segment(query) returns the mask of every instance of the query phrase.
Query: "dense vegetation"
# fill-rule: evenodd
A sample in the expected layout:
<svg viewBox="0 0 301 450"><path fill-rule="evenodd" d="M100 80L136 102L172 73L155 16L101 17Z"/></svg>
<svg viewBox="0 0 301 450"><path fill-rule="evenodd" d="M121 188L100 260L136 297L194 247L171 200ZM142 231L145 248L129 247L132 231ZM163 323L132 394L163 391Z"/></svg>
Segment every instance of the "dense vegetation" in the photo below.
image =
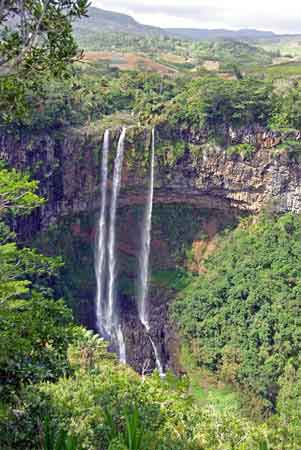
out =
<svg viewBox="0 0 301 450"><path fill-rule="evenodd" d="M0 328L1 332L0 353L0 380L1 398L9 400L23 383L55 378L54 374L61 375L65 368L64 351L66 355L69 328L72 324L70 312L66 308L63 302L54 298L51 288L51 281L56 274L61 264L60 259L47 258L28 248L20 248L14 241L16 237L7 224L11 223L14 218L20 215L28 214L33 208L41 204L43 200L36 195L37 183L13 170L8 170L2 167L0 171L0 196L1 200L0 217L0 264L1 270L0 309L1 313Z"/></svg>
<svg viewBox="0 0 301 450"><path fill-rule="evenodd" d="M233 65L239 64L241 66L251 66L255 64L268 65L272 63L273 55L268 53L262 49L256 47L244 42L229 40L220 40L216 41L198 42L193 44L192 49L192 55L201 63L206 60L215 60L221 62L224 69L228 69Z"/></svg>
<svg viewBox="0 0 301 450"><path fill-rule="evenodd" d="M221 133L225 135L230 128L259 125L277 130L299 129L301 125L298 106L301 89L298 81L287 85L285 91L278 92L272 81L249 77L238 79L225 80L215 75L202 73L193 79L183 76L172 78L156 73L142 72L137 70L124 72L110 70L102 65L92 64L82 65L73 68L73 74L65 80L54 79L50 82L44 84L38 96L31 88L22 101L22 115L15 116L9 120L2 120L2 125L20 126L32 129L58 129L64 127L85 125L97 121L110 122L110 115L121 112L133 115L132 121L161 125L168 124L185 129L202 129L215 138Z"/></svg>
<svg viewBox="0 0 301 450"><path fill-rule="evenodd" d="M82 30L78 35L78 41L82 48L92 51L141 52L155 56L159 52L173 52L181 54L185 47L181 41L163 36L147 36L131 34L124 32L103 32L99 31L92 34L90 30Z"/></svg>
<svg viewBox="0 0 301 450"><path fill-rule="evenodd" d="M215 132L221 127L238 127L258 123L266 126L273 107L273 95L271 87L268 83L251 79L223 81L216 77L206 77L190 82L184 92L178 95L166 108L166 114L173 125L183 125L187 127L204 128Z"/></svg>
<svg viewBox="0 0 301 450"><path fill-rule="evenodd" d="M283 382L286 374L296 372L296 377L300 366L300 304L300 266L301 262L300 243L301 223L300 218L289 214L279 218L263 217L254 225L243 222L239 228L222 242L220 248L206 263L207 274L199 278L182 292L174 306L175 317L184 335L193 345L195 356L199 364L219 373L226 380L243 387L248 392L253 393L263 400L263 405L271 410L276 407L279 389L289 389Z"/></svg>
<svg viewBox="0 0 301 450"><path fill-rule="evenodd" d="M68 358L69 366L73 372L72 376L62 378L56 383L44 383L24 389L19 399L19 410L8 415L1 411L6 420L1 422L2 445L6 449L16 448L27 450L39 448L64 449L63 442L73 442L72 449L149 450L179 450L184 448L188 450L204 449L209 450L222 450L226 449L253 450L267 448L268 442L276 449L295 449L295 439L290 438L284 445L281 441L286 432L285 426L280 425L273 431L268 431L263 427L258 427L244 419L239 419L232 414L221 414L207 408L202 410L192 403L187 390L187 380L177 380L170 374L163 382L157 375L143 379L129 369L118 365L113 357L106 353L104 343L95 336L78 329L76 343L69 347ZM60 446L54 447L59 440Z"/></svg>

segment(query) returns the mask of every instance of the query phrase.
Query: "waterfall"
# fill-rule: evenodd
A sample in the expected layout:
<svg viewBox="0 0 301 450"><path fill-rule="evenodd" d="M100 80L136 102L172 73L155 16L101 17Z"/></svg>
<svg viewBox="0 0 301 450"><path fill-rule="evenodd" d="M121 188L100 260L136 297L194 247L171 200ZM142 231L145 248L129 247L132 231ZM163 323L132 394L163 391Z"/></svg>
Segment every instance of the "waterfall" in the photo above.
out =
<svg viewBox="0 0 301 450"><path fill-rule="evenodd" d="M122 170L124 154L124 145L126 133L126 128L123 128L118 144L117 152L114 164L113 183L111 200L110 211L109 236L108 241L108 302L106 314L106 328L108 331L111 338L113 333L120 326L119 322L118 312L116 308L115 290L116 272L116 223L117 203L121 185ZM123 333L120 327L120 331L116 332L117 336Z"/></svg>
<svg viewBox="0 0 301 450"><path fill-rule="evenodd" d="M149 334L150 329L148 297L149 283L149 262L151 242L152 216L154 191L154 180L155 158L155 129L152 129L151 157L150 172L150 180L147 200L142 227L142 234L141 249L139 259L139 279L138 302L138 308L140 320ZM149 336L154 352L157 366L160 376L164 377L164 370L160 360L159 352L155 344L150 335Z"/></svg>
<svg viewBox="0 0 301 450"><path fill-rule="evenodd" d="M118 346L120 362L126 363L126 346L121 323L119 310L116 303L116 287L117 265L116 242L116 221L118 201L121 185L123 161L124 157L124 146L127 128L123 128L119 140L114 165L110 205L108 205L108 159L110 143L109 131L105 131L103 146L101 176L101 208L99 220L95 258L95 270L97 282L96 305L96 325L99 332L115 342ZM155 129L152 129L150 179L146 206L142 225L141 248L139 259L138 294L138 305L139 317L147 332L154 351L157 366L160 376L164 376L164 371L156 345L150 335L148 296L149 282L149 267L154 189L155 153ZM107 212L109 208L109 225L107 230Z"/></svg>
<svg viewBox="0 0 301 450"><path fill-rule="evenodd" d="M110 142L110 137L109 130L105 130L102 155L101 178L101 210L98 225L97 242L96 246L95 265L95 270L97 286L96 301L96 324L98 332L105 334L105 325L103 322L105 310L104 298L105 292L104 293L105 285L105 276L106 238L107 236L106 223L107 195L108 179L108 158Z"/></svg>
<svg viewBox="0 0 301 450"><path fill-rule="evenodd" d="M120 361L126 364L126 350L124 337L120 321L119 313L116 307L115 294L116 268L116 220L118 196L120 191L124 151L124 143L126 134L126 130L124 127L119 139L114 166L113 181L109 219L109 230L107 230L107 206L108 176L108 159L110 143L109 130L106 130L104 137L101 174L101 208L98 226L97 242L95 256L95 270L97 286L96 301L96 325L98 332L114 341L118 344Z"/></svg>
<svg viewBox="0 0 301 450"><path fill-rule="evenodd" d="M150 328L149 321L149 311L147 302L149 278L149 262L151 238L152 217L154 186L154 176L155 154L155 128L152 132L151 166L150 173L150 181L147 202L143 221L142 234L141 250L139 258L139 279L138 302L138 309L141 322L145 327L148 332Z"/></svg>
<svg viewBox="0 0 301 450"><path fill-rule="evenodd" d="M116 329L116 337L118 345L119 351L119 359L122 364L126 364L126 347L123 333L121 325L119 324Z"/></svg>
<svg viewBox="0 0 301 450"><path fill-rule="evenodd" d="M162 378L166 376L160 359L159 354L157 347L151 337L149 336L150 341L152 345L154 352L156 361L156 365L160 376Z"/></svg>

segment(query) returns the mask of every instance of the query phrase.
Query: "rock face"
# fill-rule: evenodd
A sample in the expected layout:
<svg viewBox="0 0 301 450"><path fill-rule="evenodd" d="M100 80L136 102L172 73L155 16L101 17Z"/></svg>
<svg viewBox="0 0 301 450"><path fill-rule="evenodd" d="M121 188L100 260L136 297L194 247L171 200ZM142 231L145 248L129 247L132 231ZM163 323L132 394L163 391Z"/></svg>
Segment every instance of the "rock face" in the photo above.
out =
<svg viewBox="0 0 301 450"><path fill-rule="evenodd" d="M150 293L151 299L151 336L158 346L160 355L166 364L180 372L177 357L178 342L176 334L168 319L168 305L177 290L173 286L177 266L185 266L195 272L203 272L202 260L215 248L214 240L219 231L234 223L237 216L246 213L257 213L267 206L278 212L290 211L301 213L301 168L295 146L301 140L301 134L297 132L283 134L272 132L256 126L237 130L223 130L227 148L211 142L205 130L175 130L165 127L157 128L156 165L151 263L153 275ZM0 157L8 161L10 165L22 170L28 168L40 182L40 193L49 200L41 209L28 219L22 233L25 238L31 237L40 230L46 236L49 225L65 221L63 228L58 228L58 236L44 240L43 250L55 254L55 249L63 253L68 262L66 272L67 285L75 289L71 294L76 302L75 309L80 320L93 328L93 305L95 290L93 262L96 216L100 208L100 166L103 130L80 129L34 135L26 133L17 136L7 131L0 136ZM122 313L129 363L141 372L154 368L154 356L150 340L139 323L134 289L137 267L139 225L145 204L149 177L149 152L150 132L139 127L128 130L117 233L120 268L119 302ZM112 145L109 164L112 170L119 130L112 132ZM187 258L187 249L191 252L189 262Z"/></svg>
<svg viewBox="0 0 301 450"><path fill-rule="evenodd" d="M165 152L158 151L157 161L155 195L154 202L159 203L188 203L207 208L225 209L232 208L256 213L269 203L273 203L277 211L286 211L301 212L301 167L287 142L299 141L301 137L300 133L286 134L273 133L254 126L252 129L228 130L230 144L249 144L255 146L251 156L244 156L237 153L231 153L216 144L208 142L207 134L201 131L158 129L159 145L169 138ZM40 192L45 195L48 201L41 211L36 224L39 228L45 228L59 217L99 209L100 191L101 130L67 130L63 132L42 134L35 136L25 134L17 136L4 132L0 137L0 157L19 169L30 168L34 175L41 183ZM144 129L131 130L127 144L127 154L124 169L121 205L144 204L147 178L147 152L145 148L147 133ZM183 154L172 165L168 163L166 155L175 142L182 142L185 149ZM112 147L111 166L115 151ZM276 150L283 141L281 151ZM137 143L141 146L138 152Z"/></svg>

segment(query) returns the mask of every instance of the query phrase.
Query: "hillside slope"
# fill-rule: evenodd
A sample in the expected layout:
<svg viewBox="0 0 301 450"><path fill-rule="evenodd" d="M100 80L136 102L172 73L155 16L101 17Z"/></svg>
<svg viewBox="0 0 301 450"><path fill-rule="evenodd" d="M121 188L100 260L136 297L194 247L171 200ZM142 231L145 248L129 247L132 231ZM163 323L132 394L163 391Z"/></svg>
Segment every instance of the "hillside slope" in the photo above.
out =
<svg viewBox="0 0 301 450"><path fill-rule="evenodd" d="M135 20L130 16L121 13L113 12L93 7L89 7L88 16L76 22L74 26L75 34L80 37L83 34L87 34L111 32L152 35L161 35L166 34L162 29L141 24Z"/></svg>

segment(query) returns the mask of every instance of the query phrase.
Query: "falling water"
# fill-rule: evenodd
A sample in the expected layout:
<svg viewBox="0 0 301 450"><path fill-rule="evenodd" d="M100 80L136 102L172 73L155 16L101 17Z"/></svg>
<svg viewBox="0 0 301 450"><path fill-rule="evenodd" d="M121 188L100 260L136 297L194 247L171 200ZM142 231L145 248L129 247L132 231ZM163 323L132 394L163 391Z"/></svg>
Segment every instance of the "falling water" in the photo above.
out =
<svg viewBox="0 0 301 450"><path fill-rule="evenodd" d="M143 227L141 249L139 260L139 286L138 305L140 320L148 332L150 328L149 321L149 313L147 301L149 278L149 261L151 238L152 217L154 186L154 176L155 154L155 128L152 131L152 142L151 161L150 180L148 196L143 223Z"/></svg>
<svg viewBox="0 0 301 450"><path fill-rule="evenodd" d="M122 334L122 330L119 326L118 313L116 309L115 292L116 270L116 251L115 246L116 242L116 219L118 195L119 195L121 183L122 169L124 153L124 144L126 133L126 128L123 128L118 144L117 152L114 165L113 182L110 212L109 237L108 242L108 271L109 269L108 278L108 305L106 315L106 328L108 331L111 338L115 329L117 337ZM118 338L118 343L121 344L121 342ZM119 327L119 332L117 327Z"/></svg>
<svg viewBox="0 0 301 450"><path fill-rule="evenodd" d="M105 311L104 298L105 271L106 241L106 219L107 197L108 175L108 159L110 140L109 130L105 130L102 155L101 178L101 210L99 219L96 250L95 261L95 269L97 286L96 303L96 322L97 330L104 335L105 332L103 320Z"/></svg>
<svg viewBox="0 0 301 450"><path fill-rule="evenodd" d="M156 365L160 376L162 378L166 376L160 359L158 350L156 345L150 336L149 337L150 341L152 345L154 352L156 361Z"/></svg>
<svg viewBox="0 0 301 450"><path fill-rule="evenodd" d="M154 177L155 155L155 128L152 132L151 160L150 181L147 202L143 221L141 249L139 260L139 278L138 307L140 320L148 332L150 331L148 299L149 277L149 261L151 241L152 215L154 190ZM153 348L156 360L156 364L160 375L162 378L164 375L164 371L160 359L158 350L150 335L148 335Z"/></svg>
<svg viewBox="0 0 301 450"><path fill-rule="evenodd" d="M119 351L119 359L121 363L126 364L126 347L123 333L121 325L118 325L116 329L116 337L118 345Z"/></svg>
<svg viewBox="0 0 301 450"><path fill-rule="evenodd" d="M124 155L124 145L126 133L125 127L120 136L114 165L113 182L109 215L109 230L106 226L108 181L108 159L110 139L108 129L105 133L102 158L102 188L101 209L98 227L98 234L95 267L97 282L96 308L97 330L114 341L118 344L120 362L126 363L126 346L118 310L116 306L116 294L115 290L116 274L116 219L118 198L120 190ZM149 266L154 188L155 144L155 131L153 128L152 135L150 181L147 202L143 222L141 249L139 260L139 316L148 333L150 331L148 302ZM156 363L160 376L164 376L164 371L158 350L150 335L149 336L156 359ZM105 245L108 240L108 246Z"/></svg>

